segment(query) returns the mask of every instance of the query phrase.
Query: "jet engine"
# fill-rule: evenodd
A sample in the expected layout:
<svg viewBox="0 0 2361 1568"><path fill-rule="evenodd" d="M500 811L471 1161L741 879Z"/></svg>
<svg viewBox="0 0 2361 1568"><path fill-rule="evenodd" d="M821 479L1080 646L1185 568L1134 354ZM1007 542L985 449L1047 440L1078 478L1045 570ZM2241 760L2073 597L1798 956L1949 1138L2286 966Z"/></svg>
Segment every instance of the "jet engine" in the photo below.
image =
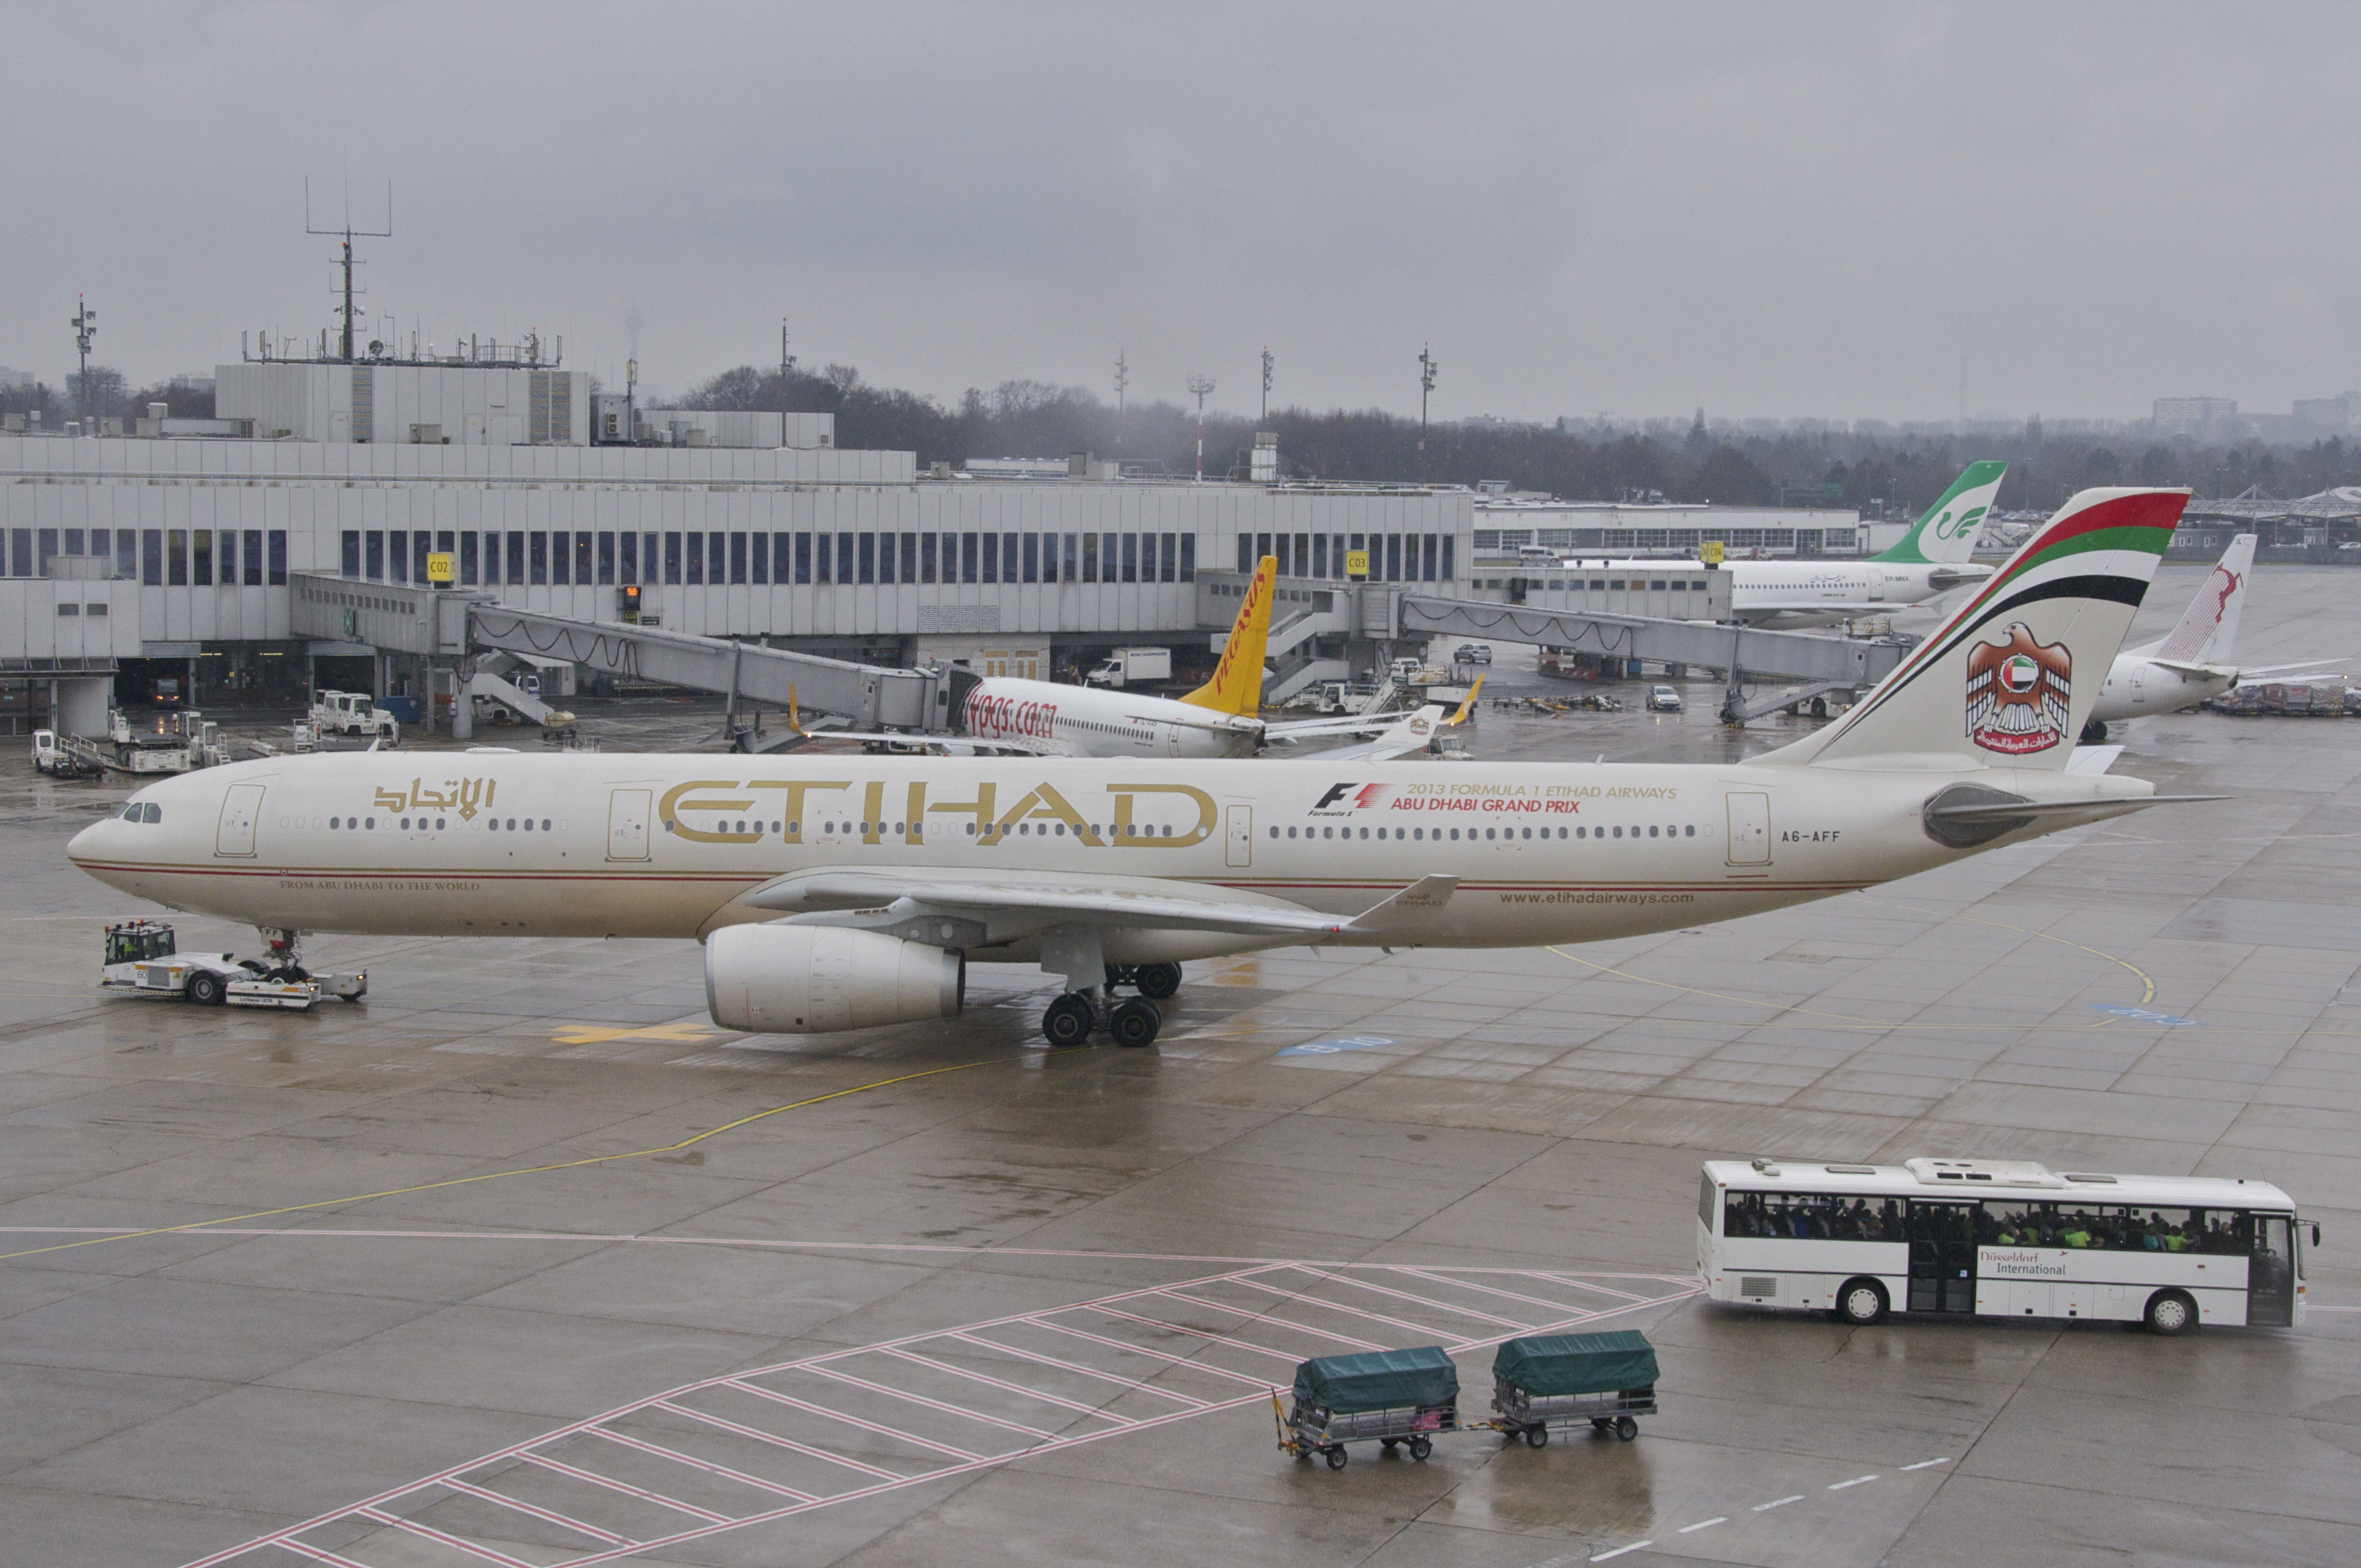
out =
<svg viewBox="0 0 2361 1568"><path fill-rule="evenodd" d="M964 958L957 952L872 932L833 927L765 924L727 926L706 940L706 978L709 1014L722 1027L756 1033L808 1034L957 1016L963 1002Z"/></svg>

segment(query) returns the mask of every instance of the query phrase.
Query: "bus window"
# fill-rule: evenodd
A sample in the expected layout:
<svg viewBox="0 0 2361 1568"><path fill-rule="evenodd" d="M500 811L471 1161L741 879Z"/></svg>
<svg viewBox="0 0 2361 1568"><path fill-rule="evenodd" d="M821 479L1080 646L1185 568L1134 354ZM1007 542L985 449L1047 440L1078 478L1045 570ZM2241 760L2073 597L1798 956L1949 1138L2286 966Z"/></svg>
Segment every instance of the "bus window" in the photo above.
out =
<svg viewBox="0 0 2361 1568"><path fill-rule="evenodd" d="M1719 1209L1717 1183L1709 1173L1702 1176L1698 1212L1699 1219L1710 1234L1714 1231L1716 1216Z"/></svg>
<svg viewBox="0 0 2361 1568"><path fill-rule="evenodd" d="M1905 1240L1900 1204L1894 1200L1826 1194L1731 1192L1724 1208L1724 1234L1734 1237L1872 1241Z"/></svg>
<svg viewBox="0 0 2361 1568"><path fill-rule="evenodd" d="M2115 1249L2117 1226L2109 1217L2111 1212L2097 1204L2070 1203L2049 1205L2050 1223L2057 1245L2071 1249L2094 1250Z"/></svg>
<svg viewBox="0 0 2361 1568"><path fill-rule="evenodd" d="M2047 1228L2040 1212L2044 1205L2022 1200L1987 1200L1981 1203L1976 1222L1975 1241L1980 1246L2039 1246L2056 1245L2047 1240Z"/></svg>
<svg viewBox="0 0 2361 1568"><path fill-rule="evenodd" d="M2191 1250L2192 1216L2188 1209L2134 1206L2127 1211L2125 1245L2127 1249L2179 1253Z"/></svg>
<svg viewBox="0 0 2361 1568"><path fill-rule="evenodd" d="M2209 1255L2239 1255L2249 1254L2251 1235L2255 1255L2261 1255L2260 1226L2271 1217L2227 1210L2198 1211L2192 1231L2192 1250Z"/></svg>

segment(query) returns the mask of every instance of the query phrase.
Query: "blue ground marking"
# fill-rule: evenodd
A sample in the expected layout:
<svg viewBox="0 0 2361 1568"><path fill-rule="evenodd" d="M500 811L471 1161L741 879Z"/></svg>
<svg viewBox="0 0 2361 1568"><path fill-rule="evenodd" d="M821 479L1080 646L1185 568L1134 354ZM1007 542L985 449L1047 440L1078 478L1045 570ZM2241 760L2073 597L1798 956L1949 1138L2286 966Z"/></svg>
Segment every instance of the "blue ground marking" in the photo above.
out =
<svg viewBox="0 0 2361 1568"><path fill-rule="evenodd" d="M1280 1058L1334 1054L1388 1046L1397 1043L1390 1038L1373 1036L1354 1036L1308 1042L1281 1049L1277 1055Z"/></svg>
<svg viewBox="0 0 2361 1568"><path fill-rule="evenodd" d="M2104 1014L2135 1021L2173 1027L2199 1026L2200 1021L2162 1013L2148 1009L2120 1005L2092 1003L2092 1009Z"/></svg>

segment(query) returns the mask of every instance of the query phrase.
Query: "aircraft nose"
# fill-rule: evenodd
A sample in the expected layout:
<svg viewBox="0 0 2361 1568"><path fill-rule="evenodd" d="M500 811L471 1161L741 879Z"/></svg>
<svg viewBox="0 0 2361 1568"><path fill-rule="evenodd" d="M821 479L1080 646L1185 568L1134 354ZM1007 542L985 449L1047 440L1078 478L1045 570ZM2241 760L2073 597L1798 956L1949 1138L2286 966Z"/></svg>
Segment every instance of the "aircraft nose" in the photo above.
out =
<svg viewBox="0 0 2361 1568"><path fill-rule="evenodd" d="M106 827L104 821L85 827L71 839L67 847L68 858L79 864L96 856L99 839Z"/></svg>

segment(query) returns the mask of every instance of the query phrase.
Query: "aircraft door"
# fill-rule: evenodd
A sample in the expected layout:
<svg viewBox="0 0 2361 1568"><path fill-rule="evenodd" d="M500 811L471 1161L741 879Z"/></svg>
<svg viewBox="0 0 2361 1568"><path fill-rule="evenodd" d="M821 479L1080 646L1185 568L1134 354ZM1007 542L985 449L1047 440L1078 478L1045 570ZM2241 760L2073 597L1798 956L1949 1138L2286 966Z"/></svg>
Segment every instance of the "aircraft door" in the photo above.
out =
<svg viewBox="0 0 2361 1568"><path fill-rule="evenodd" d="M1246 868L1250 866L1253 838L1253 812L1250 805L1230 805L1226 812L1225 864L1233 868Z"/></svg>
<svg viewBox="0 0 2361 1568"><path fill-rule="evenodd" d="M616 789L611 791L607 856L608 861L645 861L649 859L649 833L653 792L645 789Z"/></svg>
<svg viewBox="0 0 2361 1568"><path fill-rule="evenodd" d="M1769 817L1769 797L1766 792L1731 792L1726 795L1728 820L1728 863L1733 865L1769 865L1772 859Z"/></svg>
<svg viewBox="0 0 2361 1568"><path fill-rule="evenodd" d="M227 789L218 822L215 854L219 856L252 858L257 852L257 829L265 786L258 784L235 784Z"/></svg>

